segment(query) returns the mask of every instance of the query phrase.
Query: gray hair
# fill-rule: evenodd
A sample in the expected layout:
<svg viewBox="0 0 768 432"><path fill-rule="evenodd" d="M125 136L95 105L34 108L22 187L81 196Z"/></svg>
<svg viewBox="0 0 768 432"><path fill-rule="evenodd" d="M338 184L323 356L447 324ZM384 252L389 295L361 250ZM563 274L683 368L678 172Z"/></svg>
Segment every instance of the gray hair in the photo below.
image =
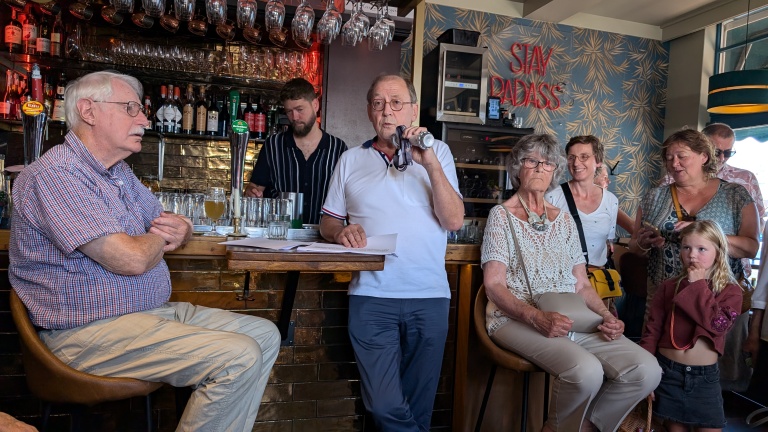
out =
<svg viewBox="0 0 768 432"><path fill-rule="evenodd" d="M548 134L532 134L521 138L515 145L506 160L506 167L510 181L514 189L519 189L520 185L519 174L523 164L522 159L529 157L537 152L544 159L557 164L557 168L554 170L552 180L548 187L547 191L554 189L560 182L566 167L566 161L563 150L554 137Z"/></svg>
<svg viewBox="0 0 768 432"><path fill-rule="evenodd" d="M83 123L77 108L77 102L82 99L105 100L111 96L113 92L113 80L118 80L123 82L132 88L140 99L143 94L143 88L139 80L131 76L112 71L98 71L83 76L69 83L65 90L65 111L66 121L68 129L72 129Z"/></svg>
<svg viewBox="0 0 768 432"><path fill-rule="evenodd" d="M411 81L399 75L389 74L391 75L383 74L375 78L370 86L366 96L368 104L370 104L373 98L373 93L376 86L380 83L385 81L394 80L402 80L405 84L409 93L409 97L412 98L410 102L415 104L418 103L418 98L417 93L413 84Z"/></svg>

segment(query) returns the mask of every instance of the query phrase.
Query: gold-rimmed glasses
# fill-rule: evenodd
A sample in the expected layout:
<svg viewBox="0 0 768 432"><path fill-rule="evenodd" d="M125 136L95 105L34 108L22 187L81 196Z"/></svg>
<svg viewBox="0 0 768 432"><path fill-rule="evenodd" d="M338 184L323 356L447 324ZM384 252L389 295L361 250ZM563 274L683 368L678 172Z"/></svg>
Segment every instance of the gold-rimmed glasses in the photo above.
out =
<svg viewBox="0 0 768 432"><path fill-rule="evenodd" d="M100 103L107 103L124 105L128 114L132 117L136 117L140 112L146 114L145 110L142 104L134 101L123 102L115 101L111 101L93 100L93 102Z"/></svg>
<svg viewBox="0 0 768 432"><path fill-rule="evenodd" d="M585 154L575 155L568 155L566 160L570 163L574 163L577 159L583 163L587 162L589 159L594 157L594 154L590 154L584 153Z"/></svg>

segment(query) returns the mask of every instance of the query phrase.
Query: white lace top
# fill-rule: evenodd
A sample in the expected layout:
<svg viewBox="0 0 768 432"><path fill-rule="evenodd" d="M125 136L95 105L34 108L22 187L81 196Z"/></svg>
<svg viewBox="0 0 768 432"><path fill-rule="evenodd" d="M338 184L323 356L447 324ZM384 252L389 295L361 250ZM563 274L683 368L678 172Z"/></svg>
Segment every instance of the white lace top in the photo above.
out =
<svg viewBox="0 0 768 432"><path fill-rule="evenodd" d="M513 228L520 246L532 291L534 295L546 292L575 292L576 279L573 275L573 266L585 263L581 248L577 227L569 214L561 211L546 231L541 232L534 229L526 222L512 215ZM535 305L528 289L522 267L513 242L506 210L503 206L497 205L490 212L484 234L481 252L481 261L482 265L489 261L498 261L506 266L506 280L508 289L515 297L531 305ZM488 333L492 334L511 318L504 314L493 302L489 301L486 311L486 321Z"/></svg>

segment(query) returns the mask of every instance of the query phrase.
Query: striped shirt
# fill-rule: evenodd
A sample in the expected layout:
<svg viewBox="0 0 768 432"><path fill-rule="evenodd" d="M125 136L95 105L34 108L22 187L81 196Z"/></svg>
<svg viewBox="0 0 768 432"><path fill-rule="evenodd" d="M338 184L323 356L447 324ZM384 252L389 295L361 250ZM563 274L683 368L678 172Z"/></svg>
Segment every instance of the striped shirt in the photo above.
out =
<svg viewBox="0 0 768 432"><path fill-rule="evenodd" d="M303 192L303 223L308 224L320 224L322 206L326 196L330 179L336 165L342 153L348 149L344 141L325 132L315 150L306 161L301 150L297 147L292 133L288 131L270 136L262 147L251 176L250 182L265 187L264 196L275 198L279 197L280 192Z"/></svg>
<svg viewBox="0 0 768 432"><path fill-rule="evenodd" d="M129 276L112 273L77 248L95 239L116 233L124 233L133 236L146 234L152 220L160 214L162 207L152 193L142 185L125 162L121 161L107 169L93 156L74 133L69 131L63 144L57 145L20 173L13 186L13 210L9 254L10 258L9 275L10 282L28 308L33 324L46 329L64 329L77 327L97 320L155 308L168 301L171 290L169 270L163 260L145 274Z"/></svg>

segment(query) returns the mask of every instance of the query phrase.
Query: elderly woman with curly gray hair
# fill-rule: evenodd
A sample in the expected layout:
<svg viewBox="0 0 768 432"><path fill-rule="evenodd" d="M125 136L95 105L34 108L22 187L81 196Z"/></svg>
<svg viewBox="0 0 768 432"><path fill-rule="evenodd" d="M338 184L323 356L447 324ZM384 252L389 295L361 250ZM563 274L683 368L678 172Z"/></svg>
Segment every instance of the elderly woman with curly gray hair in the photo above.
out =
<svg viewBox="0 0 768 432"><path fill-rule="evenodd" d="M486 315L487 330L492 340L501 347L521 355L554 376L551 406L542 431L570 431L585 430L616 431L625 416L656 387L660 379L661 371L655 358L623 335L624 324L609 312L588 281L577 228L571 216L545 201L545 193L557 186L565 167L563 151L555 139L549 135L529 135L519 141L508 156L507 167L509 178L516 192L510 199L492 209L489 215L482 247L482 262L486 292L489 300ZM579 333L573 330L574 321L559 312L539 310L535 298L548 292L577 293L589 308L603 319L594 332Z"/></svg>

